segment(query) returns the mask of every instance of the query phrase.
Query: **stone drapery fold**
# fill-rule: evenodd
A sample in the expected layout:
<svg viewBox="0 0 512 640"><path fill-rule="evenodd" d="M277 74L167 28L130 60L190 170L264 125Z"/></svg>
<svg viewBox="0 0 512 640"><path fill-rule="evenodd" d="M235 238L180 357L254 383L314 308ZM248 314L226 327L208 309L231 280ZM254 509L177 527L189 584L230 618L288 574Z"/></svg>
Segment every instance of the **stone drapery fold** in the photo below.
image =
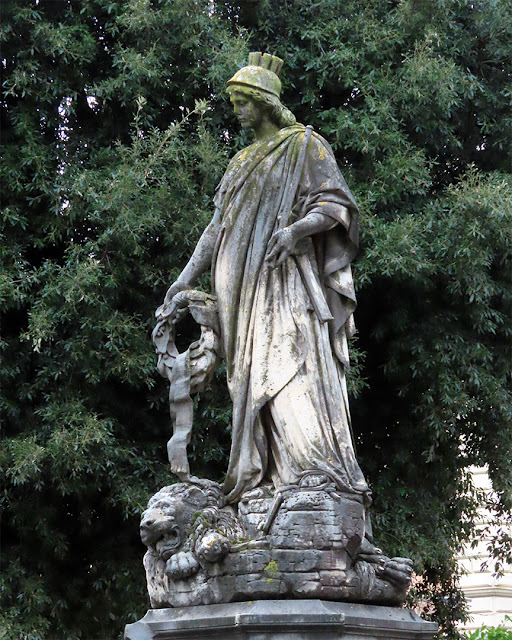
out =
<svg viewBox="0 0 512 640"><path fill-rule="evenodd" d="M347 337L354 331L352 317L356 304L350 264L358 250L358 209L339 170L329 145L315 133L308 147L290 223L314 212L323 214L337 223L332 229L299 243L297 250L306 253L317 276L333 317L327 329L316 317L293 256L275 269L266 268L265 257L270 239L279 226L277 219L287 182L293 174L304 133L302 124L280 130L270 139L258 142L241 151L232 160L216 192L215 205L220 212L220 229L212 264L213 285L216 294L229 389L233 402L233 434L230 461L224 487L230 501L235 501L245 491L258 485L270 468L275 483L295 481L302 470L321 469L336 477L342 490L361 493L368 490L353 451L343 368L348 366ZM289 397L292 387L308 413L307 403L319 418L318 425L301 424L299 415L291 425L290 418L282 415L283 396ZM300 450L285 444L304 440Z"/></svg>

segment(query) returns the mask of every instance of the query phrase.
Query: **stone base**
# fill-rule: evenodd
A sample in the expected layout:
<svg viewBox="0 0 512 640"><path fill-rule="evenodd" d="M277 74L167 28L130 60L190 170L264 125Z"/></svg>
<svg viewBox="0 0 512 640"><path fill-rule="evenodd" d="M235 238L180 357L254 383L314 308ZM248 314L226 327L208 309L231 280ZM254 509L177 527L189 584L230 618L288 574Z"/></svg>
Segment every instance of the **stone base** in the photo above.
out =
<svg viewBox="0 0 512 640"><path fill-rule="evenodd" d="M201 485L181 483L163 489L153 497L141 523L141 531L148 550L144 558L151 608L196 606L248 601L295 598L340 601L398 607L404 601L412 570L412 561L401 558L388 558L365 538L365 509L362 496L340 492L328 481L317 487L292 487L267 497L255 497L239 503L237 513L228 505L219 485L203 480Z"/></svg>
<svg viewBox="0 0 512 640"><path fill-rule="evenodd" d="M124 640L206 640L213 638L234 640L431 640L437 631L437 624L425 621L411 611L400 608L316 600L260 600L260 601L196 606L150 610L140 621L126 626Z"/></svg>

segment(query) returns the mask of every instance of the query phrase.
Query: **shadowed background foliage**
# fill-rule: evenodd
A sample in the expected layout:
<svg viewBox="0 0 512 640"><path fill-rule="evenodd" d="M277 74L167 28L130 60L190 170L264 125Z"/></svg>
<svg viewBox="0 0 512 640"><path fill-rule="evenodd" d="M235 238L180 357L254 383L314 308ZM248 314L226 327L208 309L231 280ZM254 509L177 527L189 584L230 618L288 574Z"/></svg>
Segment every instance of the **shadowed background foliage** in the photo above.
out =
<svg viewBox="0 0 512 640"><path fill-rule="evenodd" d="M511 363L512 251L511 109L512 9L507 0L331 0L294 2L195 0L10 0L2 3L2 108L1 377L2 444L0 454L3 512L0 638L30 640L115 638L148 608L137 519L150 494L172 481L164 447L170 431L166 383L157 376L150 336L155 308L185 263L212 213L212 195L230 156L249 141L232 115L222 87L252 50L265 50L283 57L283 100L301 122L313 124L329 141L361 208L361 253L355 267L359 304L350 382L354 430L361 465L373 487L375 540L389 554L413 557L418 578L410 597L453 638L455 621L464 616L463 600L455 585L453 554L471 535L476 499L466 467L488 464L495 491L490 508L502 522L510 518L512 439ZM221 479L229 451L230 406L221 368L211 388L198 398L191 454L194 471ZM492 542L498 568L511 559L510 541L503 527ZM184 343L193 328L184 326Z"/></svg>

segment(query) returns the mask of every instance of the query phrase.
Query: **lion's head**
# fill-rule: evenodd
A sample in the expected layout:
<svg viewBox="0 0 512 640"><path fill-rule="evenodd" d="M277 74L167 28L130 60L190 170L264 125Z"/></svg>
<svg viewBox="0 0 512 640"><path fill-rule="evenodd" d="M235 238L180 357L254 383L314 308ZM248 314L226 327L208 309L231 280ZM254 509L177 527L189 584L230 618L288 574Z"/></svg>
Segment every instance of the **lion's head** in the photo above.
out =
<svg viewBox="0 0 512 640"><path fill-rule="evenodd" d="M145 545L155 550L158 556L167 561L176 552L183 549L189 550L190 544L196 540L195 531L202 523L202 516L206 510L220 509L226 505L225 497L216 483L206 480L201 480L198 484L180 483L164 487L149 500L147 509L142 515L140 527L141 539Z"/></svg>
<svg viewBox="0 0 512 640"><path fill-rule="evenodd" d="M219 485L209 480L197 480L192 483L179 483L163 488L149 500L147 509L142 515L140 530L142 541L149 548L144 558L149 595L153 607L168 606L171 602L170 594L174 593L173 583L180 580L181 588L198 589L205 581L205 566L220 562L228 553L232 544L244 537L244 532L232 508L228 505ZM182 580L193 579L193 586L184 587Z"/></svg>

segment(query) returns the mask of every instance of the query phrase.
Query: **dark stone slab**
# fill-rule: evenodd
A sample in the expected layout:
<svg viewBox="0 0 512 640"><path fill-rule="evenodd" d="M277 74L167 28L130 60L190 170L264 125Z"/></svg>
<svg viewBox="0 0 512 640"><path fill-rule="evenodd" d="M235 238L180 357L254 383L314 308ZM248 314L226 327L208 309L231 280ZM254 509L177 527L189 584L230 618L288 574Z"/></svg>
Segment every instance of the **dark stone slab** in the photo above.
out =
<svg viewBox="0 0 512 640"><path fill-rule="evenodd" d="M206 640L212 638L222 638L228 640L424 640L431 640L437 631L437 624L423 620L412 611L400 608L316 600L261 600L257 601L150 610L140 621L126 626L124 640Z"/></svg>

